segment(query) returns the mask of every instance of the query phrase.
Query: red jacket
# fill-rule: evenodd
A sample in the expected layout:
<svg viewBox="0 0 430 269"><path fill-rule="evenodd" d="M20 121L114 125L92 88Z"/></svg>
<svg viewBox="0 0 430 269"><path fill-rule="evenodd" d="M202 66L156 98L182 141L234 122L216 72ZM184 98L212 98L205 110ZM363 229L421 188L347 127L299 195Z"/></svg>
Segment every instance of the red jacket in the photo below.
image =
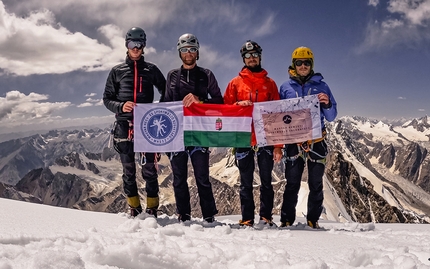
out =
<svg viewBox="0 0 430 269"><path fill-rule="evenodd" d="M224 97L224 104L234 104L239 101L248 100L254 103L256 102L260 102L276 100L280 100L277 84L272 79L267 76L268 72L264 69L259 72L251 72L248 68L244 67L239 73L239 75L231 80L228 85L225 92ZM257 144L255 135L254 126L252 126L252 136L251 147ZM282 148L282 145L278 145L274 146Z"/></svg>

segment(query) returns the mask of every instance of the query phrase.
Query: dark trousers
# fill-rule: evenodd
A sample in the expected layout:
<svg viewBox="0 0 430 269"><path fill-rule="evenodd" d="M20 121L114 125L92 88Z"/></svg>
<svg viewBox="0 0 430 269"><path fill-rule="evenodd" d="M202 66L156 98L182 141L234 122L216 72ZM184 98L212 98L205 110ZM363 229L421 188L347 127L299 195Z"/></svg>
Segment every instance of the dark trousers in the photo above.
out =
<svg viewBox="0 0 430 269"><path fill-rule="evenodd" d="M122 175L124 191L127 197L137 196L138 192L136 180L136 169L135 154L136 153L132 152L127 154L120 154L120 158L123 168L123 177ZM145 153L146 161L141 170L142 176L146 183L145 190L148 197L158 197L159 189L158 180L158 176L155 161L155 153Z"/></svg>
<svg viewBox="0 0 430 269"><path fill-rule="evenodd" d="M191 147L187 147L185 151L176 153L171 156L171 163L173 174L173 184L176 203L177 213L183 216L187 215L191 215L190 194L187 181L188 175L188 158L190 157L194 172L200 203L203 218L212 217L218 213L216 206L211 184L209 180L209 152L207 148Z"/></svg>
<svg viewBox="0 0 430 269"><path fill-rule="evenodd" d="M254 220L255 212L255 208L253 192L253 187L255 164L254 156L256 152L250 148L236 148L236 161L240 174L240 197L242 217L243 220ZM259 212L260 216L270 219L272 218L272 212L274 200L274 193L272 183L272 177L271 175L274 163L273 158L273 147L262 147L257 152L257 161L261 183L260 188L260 208Z"/></svg>
<svg viewBox="0 0 430 269"><path fill-rule="evenodd" d="M305 165L305 161L302 157L298 157L295 161L286 161L285 175L286 181L285 190L283 196L283 202L281 210L281 222L290 222L290 225L294 223L296 216L296 207L298 200L298 193L300 189L301 180ZM323 209L323 178L325 166L323 163L315 162L308 159L306 161L308 168L308 180L309 192L307 204L307 220L318 221ZM324 140L313 145L313 151L314 151L323 156L327 156L327 147ZM285 149L288 157L296 156L299 152L297 144L288 144ZM322 157L309 152L310 159L317 160L323 159L321 158Z"/></svg>

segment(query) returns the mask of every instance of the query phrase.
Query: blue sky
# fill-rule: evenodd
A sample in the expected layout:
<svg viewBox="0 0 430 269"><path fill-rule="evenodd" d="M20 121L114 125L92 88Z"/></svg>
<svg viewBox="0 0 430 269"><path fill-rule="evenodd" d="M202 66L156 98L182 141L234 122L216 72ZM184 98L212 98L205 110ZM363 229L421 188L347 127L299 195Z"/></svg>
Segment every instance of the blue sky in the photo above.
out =
<svg viewBox="0 0 430 269"><path fill-rule="evenodd" d="M146 60L156 63L164 75L181 64L175 46L179 36L187 32L195 34L199 39L201 46L199 65L210 69L214 72L223 93L229 81L237 75L243 64L238 50L248 38L257 41L263 48L262 64L279 87L287 78L287 68L291 61L291 52L298 46L309 46L315 54L315 71L323 74L338 103L339 116L350 115L393 119L402 118L418 118L429 114L430 80L428 73L430 58L430 0L411 1L405 0L378 1L374 0L353 0L346 3L340 0L322 1L305 0L298 2L277 0L271 1L161 0L95 1L73 0L54 1L46 0L27 0L23 1L5 0L0 2L0 121L3 127L1 133L20 130L49 129L73 125L112 122L114 117L101 103L106 78L111 68L125 58L124 34L132 26L142 27L147 34Z"/></svg>

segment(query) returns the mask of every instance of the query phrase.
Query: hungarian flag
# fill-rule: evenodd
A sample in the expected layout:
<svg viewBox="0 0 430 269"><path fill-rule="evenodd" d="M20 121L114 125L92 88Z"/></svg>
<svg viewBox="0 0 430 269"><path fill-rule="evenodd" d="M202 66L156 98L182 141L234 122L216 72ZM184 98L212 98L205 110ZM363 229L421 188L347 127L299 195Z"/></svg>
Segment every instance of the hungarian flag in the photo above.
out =
<svg viewBox="0 0 430 269"><path fill-rule="evenodd" d="M184 117L183 121L184 139L184 146L219 147L250 147L251 141L251 133L253 106L248 106L244 107L236 105L214 104L194 104L188 107L184 107Z"/></svg>

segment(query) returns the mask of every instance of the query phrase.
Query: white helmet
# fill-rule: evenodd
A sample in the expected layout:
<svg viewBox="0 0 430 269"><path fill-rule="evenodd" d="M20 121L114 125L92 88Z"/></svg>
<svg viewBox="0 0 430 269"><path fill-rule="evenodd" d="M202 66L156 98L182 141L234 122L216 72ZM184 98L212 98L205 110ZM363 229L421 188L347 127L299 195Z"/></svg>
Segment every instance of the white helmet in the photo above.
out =
<svg viewBox="0 0 430 269"><path fill-rule="evenodd" d="M186 47L194 47L198 49L200 48L199 42L196 36L192 34L188 33L187 33L180 36L177 45L177 50L179 51L181 48Z"/></svg>

